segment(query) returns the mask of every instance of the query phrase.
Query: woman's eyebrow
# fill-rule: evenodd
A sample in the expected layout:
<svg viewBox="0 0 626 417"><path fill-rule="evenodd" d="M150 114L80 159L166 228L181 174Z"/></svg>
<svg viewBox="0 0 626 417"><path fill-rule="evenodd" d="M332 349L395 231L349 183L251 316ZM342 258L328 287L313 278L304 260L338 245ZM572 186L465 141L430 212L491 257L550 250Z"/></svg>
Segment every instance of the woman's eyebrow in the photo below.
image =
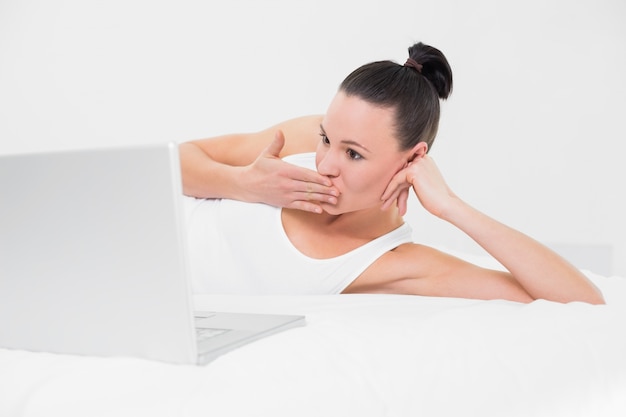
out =
<svg viewBox="0 0 626 417"><path fill-rule="evenodd" d="M364 146L358 142L353 140L345 139L346 140L341 140L340 143L347 145L355 146L360 148L370 153L372 152ZM322 124L320 124L320 129L322 134L326 136L326 132Z"/></svg>
<svg viewBox="0 0 626 417"><path fill-rule="evenodd" d="M358 147L366 151L367 152L371 153L371 151L361 144L355 141L351 140L342 140L341 143L344 144L353 146Z"/></svg>

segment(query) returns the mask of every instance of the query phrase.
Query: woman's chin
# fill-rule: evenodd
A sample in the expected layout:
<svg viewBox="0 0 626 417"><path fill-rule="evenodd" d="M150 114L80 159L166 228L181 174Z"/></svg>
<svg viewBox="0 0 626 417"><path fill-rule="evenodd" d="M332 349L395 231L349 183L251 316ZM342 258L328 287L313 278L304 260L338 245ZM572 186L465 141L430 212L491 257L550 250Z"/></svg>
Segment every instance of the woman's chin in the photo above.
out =
<svg viewBox="0 0 626 417"><path fill-rule="evenodd" d="M321 202L320 207L322 208L323 212L329 215L338 215L366 210L370 210L375 209L379 210L382 203L378 201L369 204L357 205L354 204L350 205L344 204L343 205L341 201L337 204L332 204Z"/></svg>
<svg viewBox="0 0 626 417"><path fill-rule="evenodd" d="M323 203L319 203L324 213L331 215L337 215L342 214L345 212L339 208L336 204Z"/></svg>

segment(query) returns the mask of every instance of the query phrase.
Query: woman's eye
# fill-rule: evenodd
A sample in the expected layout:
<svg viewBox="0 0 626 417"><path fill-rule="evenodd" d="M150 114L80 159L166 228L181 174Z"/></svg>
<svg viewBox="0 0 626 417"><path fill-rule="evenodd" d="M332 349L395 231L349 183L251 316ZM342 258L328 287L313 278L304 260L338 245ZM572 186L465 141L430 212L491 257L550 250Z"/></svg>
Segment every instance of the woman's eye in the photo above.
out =
<svg viewBox="0 0 626 417"><path fill-rule="evenodd" d="M351 149L349 149L346 151L350 159L357 160L362 159L362 156L357 152Z"/></svg>
<svg viewBox="0 0 626 417"><path fill-rule="evenodd" d="M322 143L327 144L331 143L330 142L328 138L325 134L320 134L320 135L322 139Z"/></svg>

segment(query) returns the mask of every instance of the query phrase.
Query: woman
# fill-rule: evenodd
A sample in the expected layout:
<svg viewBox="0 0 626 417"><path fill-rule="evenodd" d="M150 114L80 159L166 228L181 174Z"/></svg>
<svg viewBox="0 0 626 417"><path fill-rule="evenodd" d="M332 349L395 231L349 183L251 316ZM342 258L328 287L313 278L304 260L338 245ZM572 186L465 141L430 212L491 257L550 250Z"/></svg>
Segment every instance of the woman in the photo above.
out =
<svg viewBox="0 0 626 417"><path fill-rule="evenodd" d="M192 218L193 250L196 291L240 293L389 293L488 299L503 299L526 302L539 298L561 302L580 301L601 305L603 296L587 278L565 260L531 238L492 219L464 202L450 190L428 152L436 135L439 118L439 100L447 98L452 88L452 72L442 52L419 42L409 48L409 58L403 66L389 61L369 63L355 70L343 82L325 115L296 118L255 134L231 135L185 143L180 146L184 193L199 199L189 203ZM501 263L509 272L484 269L434 249L411 242L410 229L402 220L411 188L427 211L461 229Z"/></svg>

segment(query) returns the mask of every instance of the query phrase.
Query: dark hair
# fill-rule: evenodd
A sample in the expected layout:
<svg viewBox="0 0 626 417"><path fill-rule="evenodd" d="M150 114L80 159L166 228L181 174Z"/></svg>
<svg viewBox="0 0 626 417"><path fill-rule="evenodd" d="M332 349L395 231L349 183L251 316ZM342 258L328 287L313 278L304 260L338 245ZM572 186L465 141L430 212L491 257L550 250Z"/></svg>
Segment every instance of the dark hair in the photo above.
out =
<svg viewBox="0 0 626 417"><path fill-rule="evenodd" d="M403 65L390 61L377 61L362 66L354 71L341 83L340 88L345 94L358 97L372 104L395 109L395 128L401 150L408 150L420 142L426 142L430 150L438 129L440 110L439 99L446 99L452 91L452 72L446 57L437 49L419 42L409 48L409 58L413 60L412 64Z"/></svg>

